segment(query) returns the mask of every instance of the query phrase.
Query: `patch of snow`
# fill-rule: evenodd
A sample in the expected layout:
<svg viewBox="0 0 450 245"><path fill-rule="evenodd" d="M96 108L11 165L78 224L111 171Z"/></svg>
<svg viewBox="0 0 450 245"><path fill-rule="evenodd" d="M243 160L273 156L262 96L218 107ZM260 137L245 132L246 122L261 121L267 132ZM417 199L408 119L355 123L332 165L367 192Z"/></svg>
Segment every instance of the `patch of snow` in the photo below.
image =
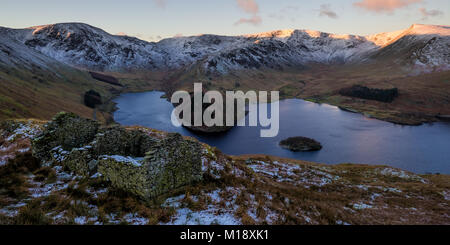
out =
<svg viewBox="0 0 450 245"><path fill-rule="evenodd" d="M315 167L303 168L297 164L283 163L276 161L270 163L262 161L256 161L252 160L247 162L247 166L257 173L260 173L269 177L278 182L290 182L294 184L304 186L308 188L311 186L323 186L331 183L340 179L340 177L333 175L318 167L316 169Z"/></svg>
<svg viewBox="0 0 450 245"><path fill-rule="evenodd" d="M31 120L26 123L20 123L20 124L13 132L9 137L7 137L6 141L10 142L15 140L20 137L21 138L27 138L32 139L34 138L41 132L39 126L34 123Z"/></svg>
<svg viewBox="0 0 450 245"><path fill-rule="evenodd" d="M19 212L19 210L18 209L26 205L27 204L23 202L19 202L19 203L9 205L9 206L4 207L1 209L0 210L0 214L1 214L8 217L16 217Z"/></svg>
<svg viewBox="0 0 450 245"><path fill-rule="evenodd" d="M218 190L220 189L216 190L210 193L206 194L207 195L211 198L212 202L216 203L220 203L222 199L220 196L220 190Z"/></svg>
<svg viewBox="0 0 450 245"><path fill-rule="evenodd" d="M239 225L242 223L234 217L233 213L229 212L225 212L212 206L210 206L207 210L197 211L193 211L187 208L177 209L177 212L170 222L161 224L165 225Z"/></svg>
<svg viewBox="0 0 450 245"><path fill-rule="evenodd" d="M113 160L117 162L126 163L131 164L137 167L141 167L142 166L142 162L144 158L140 157L123 156L117 155L104 155L99 158L102 158L104 160L112 159Z"/></svg>
<svg viewBox="0 0 450 245"><path fill-rule="evenodd" d="M138 214L134 213L130 213L128 214L127 214L123 217L127 223L131 224L132 225L144 225L148 224L149 220L146 218L140 217Z"/></svg>
<svg viewBox="0 0 450 245"><path fill-rule="evenodd" d="M443 191L442 194L445 200L450 201L450 191Z"/></svg>
<svg viewBox="0 0 450 245"><path fill-rule="evenodd" d="M359 210L370 209L374 207L371 205L366 204L362 203L355 203L357 204L353 204L353 209Z"/></svg>
<svg viewBox="0 0 450 245"><path fill-rule="evenodd" d="M62 146L57 146L50 151L52 155L54 160L59 163L63 162L66 158L69 153L69 152L63 149Z"/></svg>
<svg viewBox="0 0 450 245"><path fill-rule="evenodd" d="M172 197L167 199L162 206L165 207L170 207L177 208L181 207L181 200L185 199L186 196L183 194L181 195L176 197Z"/></svg>
<svg viewBox="0 0 450 245"><path fill-rule="evenodd" d="M423 183L427 183L427 181L421 177L417 175L410 173L407 172L403 170L401 170L390 168L385 168L381 169L377 169L379 174L386 176L402 178L402 179L413 180L419 181Z"/></svg>
<svg viewBox="0 0 450 245"><path fill-rule="evenodd" d="M373 193L370 197L371 200L373 201L377 199L379 197L383 195L377 193Z"/></svg>
<svg viewBox="0 0 450 245"><path fill-rule="evenodd" d="M84 216L80 216L82 217L78 217L74 218L74 222L79 225L84 225L88 223L88 218Z"/></svg>
<svg viewBox="0 0 450 245"><path fill-rule="evenodd" d="M339 220L335 222L337 223L335 224L340 225L352 225L348 223L341 220Z"/></svg>

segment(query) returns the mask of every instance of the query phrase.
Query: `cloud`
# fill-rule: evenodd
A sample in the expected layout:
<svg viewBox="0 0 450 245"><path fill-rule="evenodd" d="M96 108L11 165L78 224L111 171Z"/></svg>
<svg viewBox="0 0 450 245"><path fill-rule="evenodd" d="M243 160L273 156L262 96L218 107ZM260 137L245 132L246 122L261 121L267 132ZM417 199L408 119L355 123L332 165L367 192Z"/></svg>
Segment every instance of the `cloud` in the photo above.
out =
<svg viewBox="0 0 450 245"><path fill-rule="evenodd" d="M168 0L153 0L157 6L161 8L165 8L167 1Z"/></svg>
<svg viewBox="0 0 450 245"><path fill-rule="evenodd" d="M384 12L388 13L392 13L395 10L401 8L406 7L413 4L423 2L423 0L362 0L362 1L354 3L354 6L362 8L368 11L371 11L380 13Z"/></svg>
<svg viewBox="0 0 450 245"><path fill-rule="evenodd" d="M118 36L129 36L124 32L120 32L115 34Z"/></svg>
<svg viewBox="0 0 450 245"><path fill-rule="evenodd" d="M234 25L247 24L252 24L256 26L261 24L262 22L262 18L259 16L255 15L250 18L242 18L235 23Z"/></svg>
<svg viewBox="0 0 450 245"><path fill-rule="evenodd" d="M427 10L424 8L420 8L419 10L423 17L422 20L425 20L429 18L427 17L435 17L440 16L444 14L442 11L438 10Z"/></svg>
<svg viewBox="0 0 450 245"><path fill-rule="evenodd" d="M262 22L262 18L258 15L259 11L259 6L256 2L255 0L236 0L238 7L242 9L245 13L251 14L251 18L242 18L238 20L238 21L233 24L236 26L242 24L251 24L256 26L261 24Z"/></svg>
<svg viewBox="0 0 450 245"><path fill-rule="evenodd" d="M248 13L256 15L259 11L259 6L256 2L255 0L236 0L238 5L241 9L247 13Z"/></svg>
<svg viewBox="0 0 450 245"><path fill-rule="evenodd" d="M325 16L336 19L337 17L338 19L338 17L337 13L332 10L331 11L330 5L326 4L325 4L321 5L321 6L319 10L319 16Z"/></svg>

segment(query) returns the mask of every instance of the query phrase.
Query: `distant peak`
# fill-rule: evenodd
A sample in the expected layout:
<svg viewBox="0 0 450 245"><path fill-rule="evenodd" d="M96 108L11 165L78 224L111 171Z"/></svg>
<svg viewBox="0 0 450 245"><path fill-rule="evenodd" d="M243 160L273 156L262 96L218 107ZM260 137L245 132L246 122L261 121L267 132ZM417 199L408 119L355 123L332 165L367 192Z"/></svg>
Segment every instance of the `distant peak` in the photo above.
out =
<svg viewBox="0 0 450 245"><path fill-rule="evenodd" d="M275 37L282 38L291 36L292 34L295 30L291 29L286 29L284 30L277 30L273 31L251 34L243 35L246 37L265 38L270 37Z"/></svg>
<svg viewBox="0 0 450 245"><path fill-rule="evenodd" d="M434 25L418 24L414 24L407 30L410 34L429 35L433 35L450 36L450 26L448 25Z"/></svg>

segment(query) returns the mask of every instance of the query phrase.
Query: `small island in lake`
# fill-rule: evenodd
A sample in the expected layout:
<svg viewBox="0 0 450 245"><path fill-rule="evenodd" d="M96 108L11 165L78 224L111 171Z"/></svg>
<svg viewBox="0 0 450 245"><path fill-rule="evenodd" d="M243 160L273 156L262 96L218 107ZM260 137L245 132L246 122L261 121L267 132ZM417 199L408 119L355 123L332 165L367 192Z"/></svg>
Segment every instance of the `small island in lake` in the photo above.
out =
<svg viewBox="0 0 450 245"><path fill-rule="evenodd" d="M300 137L291 137L280 142L279 145L283 148L290 150L294 152L305 151L317 151L322 149L322 147L321 143L313 139L308 138L298 136Z"/></svg>

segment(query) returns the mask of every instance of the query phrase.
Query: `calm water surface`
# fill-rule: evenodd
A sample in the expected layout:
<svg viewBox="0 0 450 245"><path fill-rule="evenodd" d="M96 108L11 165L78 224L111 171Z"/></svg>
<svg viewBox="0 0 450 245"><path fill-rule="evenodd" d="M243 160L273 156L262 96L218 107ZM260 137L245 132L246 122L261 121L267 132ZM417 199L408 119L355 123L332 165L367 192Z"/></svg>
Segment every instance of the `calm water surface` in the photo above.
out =
<svg viewBox="0 0 450 245"><path fill-rule="evenodd" d="M331 164L344 163L360 163L388 165L419 173L441 173L450 174L450 123L437 123L418 126L403 126L368 118L358 114L343 111L334 106L313 103L298 99L284 100L280 102L280 131L278 136L274 138L259 138L261 127L236 127L228 132L218 136L202 135L197 135L182 127L176 127L172 125L170 118L173 107L167 100L161 98L163 92L125 93L115 100L118 109L114 114L115 121L123 125L139 125L170 132L178 132L184 135L193 136L204 142L217 147L223 152L231 155L248 154L264 154ZM302 152L296 153L283 149L278 146L280 140L293 136L303 136L313 138L321 142L323 146L323 150L316 152Z"/></svg>

